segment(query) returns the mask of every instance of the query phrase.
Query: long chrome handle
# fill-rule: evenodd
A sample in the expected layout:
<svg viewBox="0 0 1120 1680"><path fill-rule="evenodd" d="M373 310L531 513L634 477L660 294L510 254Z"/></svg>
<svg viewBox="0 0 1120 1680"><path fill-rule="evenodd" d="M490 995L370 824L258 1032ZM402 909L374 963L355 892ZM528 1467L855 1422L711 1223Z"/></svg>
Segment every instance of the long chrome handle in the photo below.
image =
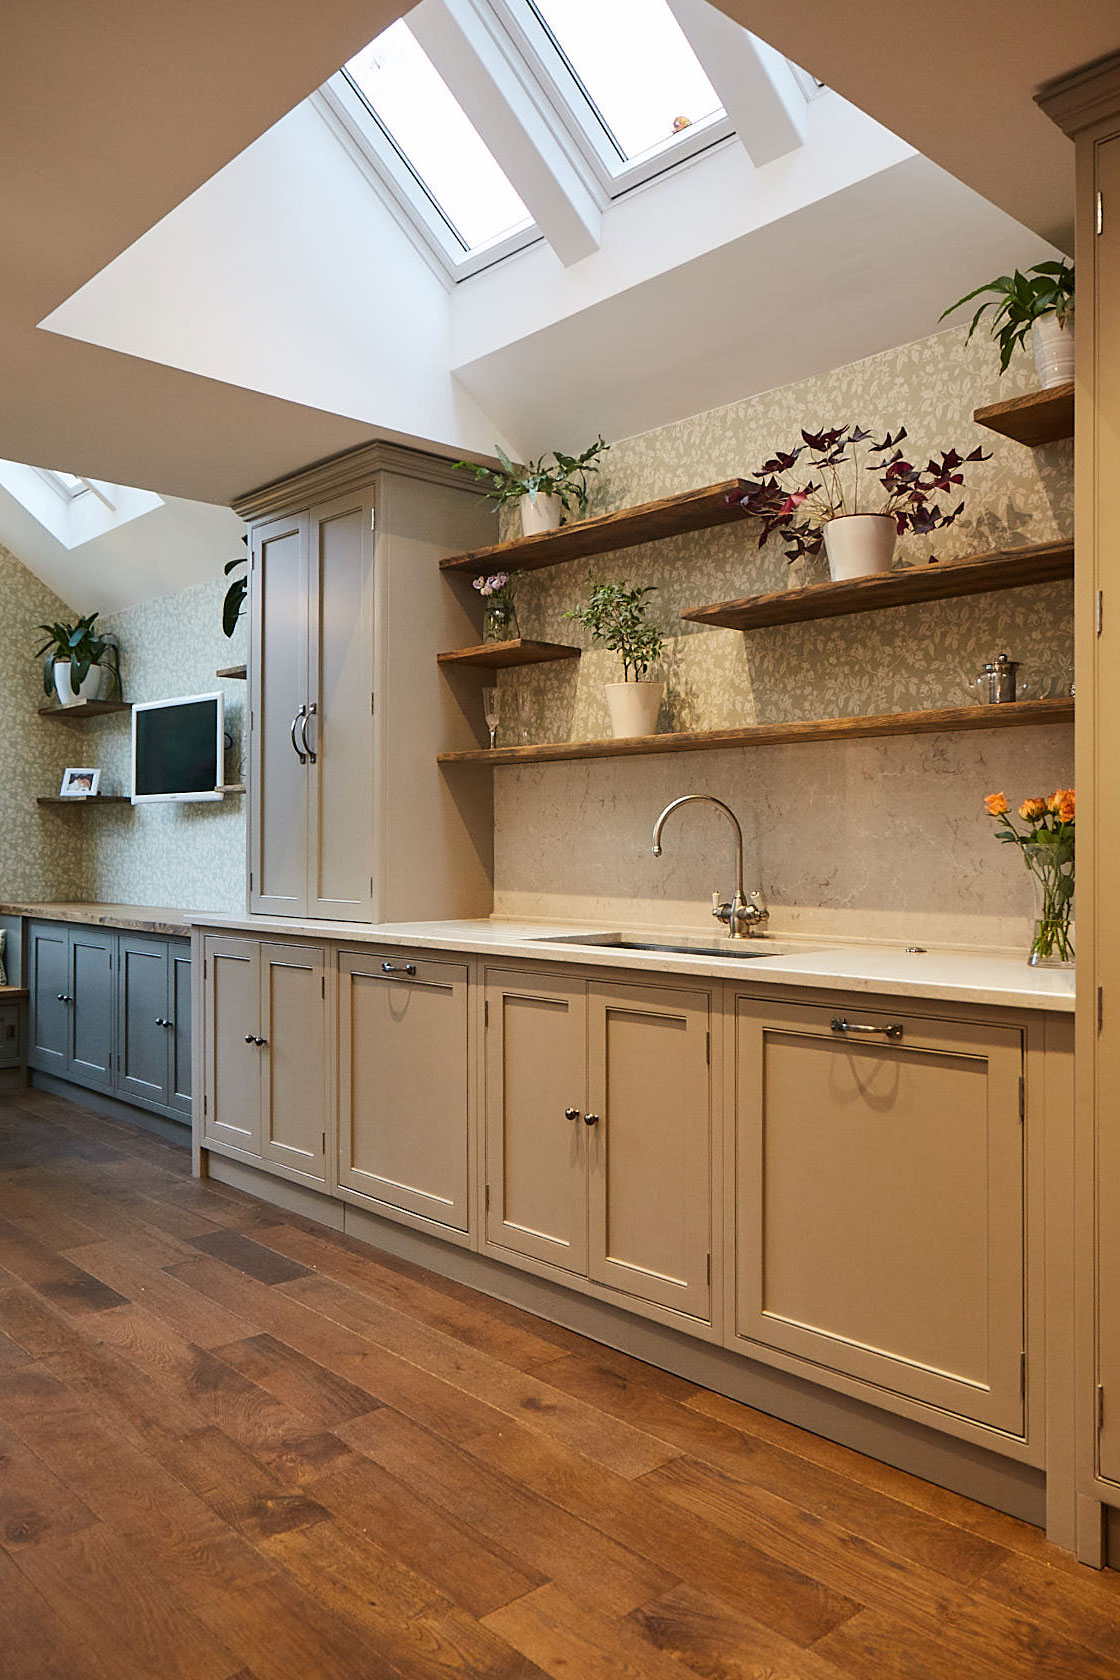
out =
<svg viewBox="0 0 1120 1680"><path fill-rule="evenodd" d="M293 718L290 727L290 736L292 747L302 765L307 762L306 753L297 741L296 734L297 728L306 717L306 706L302 704Z"/></svg>
<svg viewBox="0 0 1120 1680"><path fill-rule="evenodd" d="M318 761L316 752L308 743L308 724L311 718L317 715L317 703L311 702L308 706L302 722L301 731L301 743L310 763L314 764Z"/></svg>
<svg viewBox="0 0 1120 1680"><path fill-rule="evenodd" d="M417 972L416 965L412 963L395 964L389 961L383 961L381 965L382 972L386 974L403 974L414 978Z"/></svg>
<svg viewBox="0 0 1120 1680"><path fill-rule="evenodd" d="M831 1029L835 1034L873 1036L880 1035L892 1041L902 1038L904 1031L903 1024L897 1023L881 1026L848 1022L845 1018L837 1017L831 1020Z"/></svg>

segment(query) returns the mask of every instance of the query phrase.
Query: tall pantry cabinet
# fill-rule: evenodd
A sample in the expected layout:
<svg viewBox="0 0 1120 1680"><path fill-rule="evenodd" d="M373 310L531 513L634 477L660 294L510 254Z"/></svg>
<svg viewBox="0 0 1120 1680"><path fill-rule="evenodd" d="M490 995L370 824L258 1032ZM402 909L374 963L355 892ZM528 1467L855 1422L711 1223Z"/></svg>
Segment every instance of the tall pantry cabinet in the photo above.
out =
<svg viewBox="0 0 1120 1680"><path fill-rule="evenodd" d="M248 905L254 914L336 921L389 921L485 915L491 910L492 796L480 779L450 776L435 763L438 750L480 742L481 710L474 687L436 682L437 653L477 639L466 591L451 588L437 566L441 556L494 540L495 519L476 489L444 459L418 450L378 442L247 495L233 505L250 527L249 790Z"/></svg>

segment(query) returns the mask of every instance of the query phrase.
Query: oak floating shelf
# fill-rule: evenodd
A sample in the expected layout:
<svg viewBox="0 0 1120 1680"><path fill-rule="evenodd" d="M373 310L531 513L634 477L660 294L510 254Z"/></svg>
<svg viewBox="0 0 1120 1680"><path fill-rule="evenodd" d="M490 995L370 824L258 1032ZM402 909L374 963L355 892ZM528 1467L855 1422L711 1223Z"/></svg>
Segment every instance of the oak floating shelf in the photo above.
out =
<svg viewBox="0 0 1120 1680"><path fill-rule="evenodd" d="M1075 717L1073 699L1048 699L1000 705L980 705L905 713L759 725L717 730L489 749L483 748L438 754L440 764L509 765L714 750L767 745L946 732L964 732L1069 722Z"/></svg>
<svg viewBox="0 0 1120 1680"><path fill-rule="evenodd" d="M80 702L71 706L48 705L38 708L38 715L41 717L74 722L98 716L132 711L132 704L121 700L90 700Z"/></svg>
<svg viewBox="0 0 1120 1680"><path fill-rule="evenodd" d="M437 656L437 664L444 666L465 666L501 669L562 660L579 659L582 650L575 646L517 638L507 641L487 643L442 653Z"/></svg>
<svg viewBox="0 0 1120 1680"><path fill-rule="evenodd" d="M683 611L682 619L744 631L766 627L862 613L935 600L1008 590L1073 577L1074 551L1071 543L1048 543L1007 551L988 552L955 562L940 562L851 581L817 584Z"/></svg>
<svg viewBox="0 0 1120 1680"><path fill-rule="evenodd" d="M555 530L519 538L449 557L440 562L441 570L478 574L497 567L526 571L540 569L576 559L587 558L686 533L741 521L747 517L738 506L727 506L727 496L746 488L743 479L733 479L689 492L562 526Z"/></svg>
<svg viewBox="0 0 1120 1680"><path fill-rule="evenodd" d="M1073 437L1074 433L1074 382L1065 383L1003 402L976 409L973 418L976 423L1029 447Z"/></svg>
<svg viewBox="0 0 1120 1680"><path fill-rule="evenodd" d="M242 664L219 669L215 673L217 679L240 680L247 680L247 668L246 664Z"/></svg>
<svg viewBox="0 0 1120 1680"><path fill-rule="evenodd" d="M130 796L99 795L86 796L41 796L36 799L39 806L53 806L76 807L99 806L114 804L131 804Z"/></svg>

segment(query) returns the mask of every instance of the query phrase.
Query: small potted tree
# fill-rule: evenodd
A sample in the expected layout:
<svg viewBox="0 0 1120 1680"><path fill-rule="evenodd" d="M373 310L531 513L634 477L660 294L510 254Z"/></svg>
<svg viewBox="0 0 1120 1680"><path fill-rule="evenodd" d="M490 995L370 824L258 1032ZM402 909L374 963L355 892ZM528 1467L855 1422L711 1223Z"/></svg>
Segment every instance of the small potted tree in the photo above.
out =
<svg viewBox="0 0 1120 1680"><path fill-rule="evenodd" d="M494 446L501 470L465 461L456 462L455 466L485 484L496 509L513 504L519 505L523 536L529 536L557 528L570 516L580 519L586 515L588 503L588 475L597 472L599 457L610 447L600 435L580 456L569 456L560 451L530 461L522 468L516 468L501 446Z"/></svg>
<svg viewBox="0 0 1120 1680"><path fill-rule="evenodd" d="M663 637L658 629L646 621L650 596L656 592L656 586L630 587L629 583L598 582L589 574L590 593L586 602L566 611L563 616L585 626L594 640L622 657L623 681L604 684L613 735L618 738L656 734L658 714L665 687L664 682L648 680L647 673L663 652Z"/></svg>
<svg viewBox="0 0 1120 1680"><path fill-rule="evenodd" d="M992 336L1000 346L1000 374L1006 371L1015 347L1024 345L1029 334L1038 376L1043 390L1070 381L1074 375L1074 267L1064 261L1037 263L1024 274L1017 270L978 287L942 313L941 320L982 295L992 293L976 310L966 337L967 344L988 309L994 311L988 324Z"/></svg>
<svg viewBox="0 0 1120 1680"><path fill-rule="evenodd" d="M63 707L120 694L119 651L116 639L100 631L96 624L99 614L95 611L72 625L60 622L38 626L47 638L34 656L43 660L43 685L46 696L55 694Z"/></svg>

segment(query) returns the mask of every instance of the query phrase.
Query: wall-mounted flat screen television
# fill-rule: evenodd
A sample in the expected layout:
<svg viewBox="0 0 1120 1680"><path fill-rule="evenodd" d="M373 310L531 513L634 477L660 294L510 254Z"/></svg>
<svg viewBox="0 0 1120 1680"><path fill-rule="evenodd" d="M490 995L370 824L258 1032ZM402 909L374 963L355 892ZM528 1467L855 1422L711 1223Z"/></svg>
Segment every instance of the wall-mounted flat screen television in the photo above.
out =
<svg viewBox="0 0 1120 1680"><path fill-rule="evenodd" d="M132 803L217 800L223 798L224 719L222 694L212 694L135 704L132 713Z"/></svg>

